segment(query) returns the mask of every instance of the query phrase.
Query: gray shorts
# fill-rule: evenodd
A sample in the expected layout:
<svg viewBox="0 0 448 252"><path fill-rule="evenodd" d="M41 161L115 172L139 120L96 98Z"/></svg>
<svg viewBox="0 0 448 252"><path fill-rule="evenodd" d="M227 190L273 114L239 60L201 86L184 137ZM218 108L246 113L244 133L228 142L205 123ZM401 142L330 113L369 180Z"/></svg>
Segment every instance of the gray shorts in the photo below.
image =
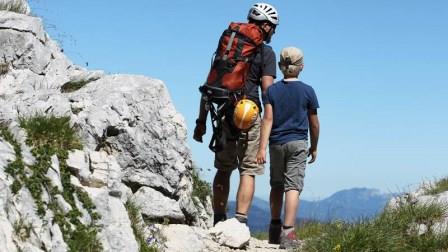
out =
<svg viewBox="0 0 448 252"><path fill-rule="evenodd" d="M237 140L232 140L232 136L228 139L223 147L223 150L215 154L215 160L214 165L218 170L227 171L232 171L237 168L239 169L241 175L262 175L264 172L264 166L261 164L257 164L256 155L259 147L260 137L261 118L259 116L254 124L247 133L242 133L241 137ZM227 123L223 123L223 133L230 136L230 132Z"/></svg>
<svg viewBox="0 0 448 252"><path fill-rule="evenodd" d="M295 190L302 191L308 152L308 145L306 140L296 140L284 144L272 145L269 146L270 156L270 183L271 187L283 187L284 191Z"/></svg>

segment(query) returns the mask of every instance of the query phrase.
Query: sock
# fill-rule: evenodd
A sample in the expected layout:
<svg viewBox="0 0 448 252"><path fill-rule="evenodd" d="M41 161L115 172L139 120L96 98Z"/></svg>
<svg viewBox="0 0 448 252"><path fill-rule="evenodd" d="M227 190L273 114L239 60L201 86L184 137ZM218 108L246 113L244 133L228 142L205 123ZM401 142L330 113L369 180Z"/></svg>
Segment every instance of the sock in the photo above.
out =
<svg viewBox="0 0 448 252"><path fill-rule="evenodd" d="M246 214L244 214L236 212L235 215L235 217L240 223L247 224L248 218Z"/></svg>
<svg viewBox="0 0 448 252"><path fill-rule="evenodd" d="M273 225L281 225L282 224L281 219L271 219L271 220L270 224Z"/></svg>
<svg viewBox="0 0 448 252"><path fill-rule="evenodd" d="M283 225L283 231L286 235L287 234L292 231L294 231L294 226L287 226Z"/></svg>
<svg viewBox="0 0 448 252"><path fill-rule="evenodd" d="M215 227L216 223L217 223L221 221L225 221L227 218L226 214L215 213L214 216L214 224L213 224Z"/></svg>

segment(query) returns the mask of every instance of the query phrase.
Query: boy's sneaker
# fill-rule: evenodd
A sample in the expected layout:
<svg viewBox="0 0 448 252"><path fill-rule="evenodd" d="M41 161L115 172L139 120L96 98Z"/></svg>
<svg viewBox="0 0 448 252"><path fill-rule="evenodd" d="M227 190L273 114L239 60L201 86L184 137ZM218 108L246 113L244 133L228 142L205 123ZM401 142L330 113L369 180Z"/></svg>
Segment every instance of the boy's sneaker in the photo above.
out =
<svg viewBox="0 0 448 252"><path fill-rule="evenodd" d="M281 223L277 224L273 224L271 223L269 227L269 238L268 242L271 244L280 244L280 237L282 229L282 225Z"/></svg>
<svg viewBox="0 0 448 252"><path fill-rule="evenodd" d="M300 244L299 243L297 239L296 233L294 229L290 230L292 231L286 232L283 229L280 236L280 249L294 249L298 248Z"/></svg>

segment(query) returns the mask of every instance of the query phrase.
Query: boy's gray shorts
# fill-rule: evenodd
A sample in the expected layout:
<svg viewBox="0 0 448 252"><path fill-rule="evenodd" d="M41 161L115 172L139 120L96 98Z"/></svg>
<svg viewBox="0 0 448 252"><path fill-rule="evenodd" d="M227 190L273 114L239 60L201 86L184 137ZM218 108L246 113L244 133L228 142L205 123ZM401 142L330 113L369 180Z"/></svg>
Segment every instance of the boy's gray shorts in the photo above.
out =
<svg viewBox="0 0 448 252"><path fill-rule="evenodd" d="M271 145L269 146L270 156L270 183L271 187L284 187L284 191L295 190L302 191L308 152L308 147L307 140L296 140L283 144Z"/></svg>

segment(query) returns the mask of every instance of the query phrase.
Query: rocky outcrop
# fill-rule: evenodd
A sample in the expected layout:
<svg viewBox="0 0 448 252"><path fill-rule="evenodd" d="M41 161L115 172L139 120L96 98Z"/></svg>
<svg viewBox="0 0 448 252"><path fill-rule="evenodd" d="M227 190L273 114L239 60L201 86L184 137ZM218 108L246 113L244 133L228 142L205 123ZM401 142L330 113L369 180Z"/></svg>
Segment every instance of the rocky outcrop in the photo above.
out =
<svg viewBox="0 0 448 252"><path fill-rule="evenodd" d="M47 206L54 202L63 215L76 215L80 222L87 225L93 222L97 217L82 204L78 194L73 194L74 202L67 202L66 195L58 194L65 190L62 171L66 167L71 172L70 184L90 198L99 217L96 223L99 228L98 237L104 251L138 251L139 247L126 207L126 202L132 202L139 207L145 221L174 223L195 226L198 231L211 226L211 206L210 199L203 202L192 196L193 187L191 153L186 144L187 131L183 117L175 110L163 81L143 76L127 75L106 75L101 71L90 71L73 64L44 30L40 18L29 16L29 7L23 14L0 10L0 123L12 136L13 140L0 136L0 247L10 251L67 251L69 246L64 239L64 229L54 221L56 213ZM63 160L56 155L51 156L45 175L54 189L43 188L41 197L45 212L39 216L35 211L40 207L25 184L17 193L11 190L15 181L7 167L19 158L24 168L25 176L32 176L32 166L38 161L27 140L27 132L20 127L19 118L29 118L37 115L49 115L69 117L71 126L75 128L84 146L83 150L71 150Z"/></svg>
<svg viewBox="0 0 448 252"><path fill-rule="evenodd" d="M31 11L27 1L25 0L0 0L0 6L3 9L19 13L27 15L30 15Z"/></svg>
<svg viewBox="0 0 448 252"><path fill-rule="evenodd" d="M396 209L400 207L408 205L413 206L426 206L437 205L441 207L445 212L440 220L421 223L415 223L409 227L409 232L414 232L420 235L424 234L430 231L434 234L445 234L448 230L448 191L441 192L433 194L429 192L431 192L433 188L437 186L435 182L423 182L417 190L407 193L398 196L391 199L387 205L387 209Z"/></svg>

